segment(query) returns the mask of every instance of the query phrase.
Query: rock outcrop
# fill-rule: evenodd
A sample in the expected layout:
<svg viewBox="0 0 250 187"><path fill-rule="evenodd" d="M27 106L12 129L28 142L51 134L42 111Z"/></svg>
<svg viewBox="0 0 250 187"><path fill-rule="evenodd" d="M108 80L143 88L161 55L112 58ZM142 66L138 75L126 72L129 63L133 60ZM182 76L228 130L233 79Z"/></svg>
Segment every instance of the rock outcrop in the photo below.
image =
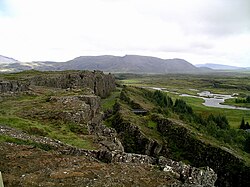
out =
<svg viewBox="0 0 250 187"><path fill-rule="evenodd" d="M58 88L66 89L69 88L71 89L76 88L88 88L92 89L95 94L101 97L107 97L110 93L110 92L114 90L115 86L115 80L113 75L109 74L104 74L103 72L99 71L92 71L94 72L86 71L73 71L71 72L67 72L57 73L46 75L42 75L36 76L34 77L30 80L32 85L43 86Z"/></svg>
<svg viewBox="0 0 250 187"><path fill-rule="evenodd" d="M124 151L122 144L118 138L117 139L117 134L115 129L110 128L102 124L102 120L103 116L102 112L100 110L100 97L95 95L74 95L72 96L52 96L47 99L45 105L46 106L42 105L36 108L29 112L25 112L23 115L27 115L28 113L29 117L35 118L39 118L44 120L57 121L59 120L63 122L75 124L80 131L83 131L84 128L87 133L95 136L95 143L99 144L101 149L112 151L117 150Z"/></svg>
<svg viewBox="0 0 250 187"><path fill-rule="evenodd" d="M13 92L20 92L27 91L29 86L29 83L26 83L18 81L13 81L3 80L1 81L0 79L0 93Z"/></svg>
<svg viewBox="0 0 250 187"><path fill-rule="evenodd" d="M172 160L162 157L157 158L146 155L130 153L126 153L122 151L118 150L112 151L101 149L103 150L87 150L74 147L63 143L57 140L45 137L39 137L32 135L26 133L12 128L0 125L0 135L3 135L19 139L26 141L28 140L34 142L36 146L37 144L43 145L63 155L80 156L88 157L89 159L94 160L96 159L108 163L121 163L141 165L157 165L161 167L164 172L167 172L181 183L171 184L177 187L180 186L193 186L197 185L210 187L214 186L216 179L216 174L209 168L195 168L185 164L181 162L176 162ZM36 148L34 147L29 149Z"/></svg>
<svg viewBox="0 0 250 187"><path fill-rule="evenodd" d="M64 121L73 122L79 124L88 124L92 123L99 124L102 118L102 116L100 112L100 99L98 96L92 95L76 95L72 96L53 96L49 98L49 101L52 106L52 107L48 109L51 116L54 112L55 117L58 116Z"/></svg>
<svg viewBox="0 0 250 187"><path fill-rule="evenodd" d="M146 136L139 128L139 127L132 123L128 120L124 118L122 112L118 109L112 122L112 127L116 129L117 133L119 134L118 136L122 142L123 145L126 152L131 152L139 154L145 154L151 156L158 156L159 154L163 154L166 156L168 151L165 146L161 144L157 141Z"/></svg>
<svg viewBox="0 0 250 187"><path fill-rule="evenodd" d="M43 74L38 72L39 76L35 74L31 76L27 76L22 82L14 80L9 80L7 77L0 81L0 93L9 92L16 92L27 91L30 85L58 88L67 89L84 89L88 88L92 90L94 94L99 96L103 98L107 97L115 88L115 79L113 75L109 74L105 74L100 71L69 71L65 72L47 72Z"/></svg>
<svg viewBox="0 0 250 187"><path fill-rule="evenodd" d="M202 186L211 187L215 185L215 181L217 180L217 175L212 169L208 167L200 168L196 168L189 165L185 164L182 162L177 162L166 158L161 156L158 160L158 165L160 165L163 169L163 171L172 173L174 175L181 180L184 184L192 186Z"/></svg>
<svg viewBox="0 0 250 187"><path fill-rule="evenodd" d="M199 167L208 166L214 170L218 174L218 179L216 182L216 186L234 186L241 187L250 186L250 182L247 176L250 176L250 167L248 167L244 161L227 148L223 148L210 144L199 139L192 134L189 129L185 127L185 125L175 121L169 119L163 118L156 119L158 126L158 130L165 137L167 142L173 141L177 149L181 150L185 152L185 156L195 167Z"/></svg>

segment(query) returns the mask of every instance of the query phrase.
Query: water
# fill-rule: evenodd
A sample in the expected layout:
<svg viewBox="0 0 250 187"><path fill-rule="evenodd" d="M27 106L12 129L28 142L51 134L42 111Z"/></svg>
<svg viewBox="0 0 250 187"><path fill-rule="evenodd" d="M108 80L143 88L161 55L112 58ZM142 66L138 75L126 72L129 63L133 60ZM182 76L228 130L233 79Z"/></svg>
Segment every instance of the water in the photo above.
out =
<svg viewBox="0 0 250 187"><path fill-rule="evenodd" d="M246 110L250 110L250 108L242 107L233 106L229 105L222 105L222 103L224 103L226 99L235 98L231 95L219 94L214 94L209 91L205 91L198 93L197 92L198 96L191 95L187 94L180 94L177 92L171 92L169 91L165 88L151 87L147 87L156 90L160 90L165 92L169 92L172 93L177 94L183 97L189 97L200 98L204 100L204 104L203 102L202 104L208 107L222 108L229 109Z"/></svg>
<svg viewBox="0 0 250 187"><path fill-rule="evenodd" d="M234 98L234 97L230 95L218 94L214 94L208 91L204 91L196 94L200 95L199 96L195 96L187 94L181 94L180 96L186 97L190 97L201 98L205 101L202 104L208 107L212 107L221 108L229 109L246 110L250 110L250 108L243 107L239 107L228 105L223 105L220 103L224 103L226 99Z"/></svg>

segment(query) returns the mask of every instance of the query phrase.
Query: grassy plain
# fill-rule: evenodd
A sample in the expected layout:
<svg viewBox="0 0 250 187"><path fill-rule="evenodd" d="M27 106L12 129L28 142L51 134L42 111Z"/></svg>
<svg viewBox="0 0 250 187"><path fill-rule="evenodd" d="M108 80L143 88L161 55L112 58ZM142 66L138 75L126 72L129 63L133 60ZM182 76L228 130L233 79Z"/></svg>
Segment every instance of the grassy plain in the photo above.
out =
<svg viewBox="0 0 250 187"><path fill-rule="evenodd" d="M173 75L175 74L167 75L136 75L132 76L131 74L127 75L116 75L119 80L121 84L129 85L139 87L156 87L165 88L168 92L167 94L173 98L173 99L180 98L179 94L184 94L197 95L198 92L205 91L209 91L213 93L224 94L232 94L236 93L242 96L250 95L250 75L241 73L242 74L223 73L225 74L216 74L194 75ZM231 126L232 127L238 128L240 124L242 117L244 117L246 121L250 121L250 111L245 110L223 109L221 108L207 107L203 105L203 99L188 97L180 97L184 100L191 105L195 112L199 113L205 116L209 115L210 113L217 114L221 114L225 115L228 119ZM226 101L225 104L247 107L250 106L243 104L238 104L234 103L234 99Z"/></svg>

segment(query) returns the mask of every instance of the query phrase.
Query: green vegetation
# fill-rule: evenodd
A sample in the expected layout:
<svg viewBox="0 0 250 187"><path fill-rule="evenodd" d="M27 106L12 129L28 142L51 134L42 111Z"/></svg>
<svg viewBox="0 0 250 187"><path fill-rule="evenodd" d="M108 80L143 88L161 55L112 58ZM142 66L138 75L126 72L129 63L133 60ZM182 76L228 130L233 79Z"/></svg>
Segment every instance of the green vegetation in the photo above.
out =
<svg viewBox="0 0 250 187"><path fill-rule="evenodd" d="M14 96L4 96L2 101L0 103L0 124L8 126L22 130L27 133L33 135L45 136L56 139L68 144L82 148L89 149L95 149L92 138L88 134L86 126L80 126L74 123L60 120L60 116L54 116L50 107L51 103L46 101L48 97L57 94L62 96L65 92L57 92L53 89L49 89L41 87L37 87L35 91L39 92L39 93L31 95L25 93ZM61 110L59 107L57 110Z"/></svg>
<svg viewBox="0 0 250 187"><path fill-rule="evenodd" d="M232 122L232 117L225 115L234 112L234 110L225 110L224 113L221 109L211 108L207 111L205 106L202 105L202 99L189 97L180 97L175 94L158 91L127 86L124 86L121 92L119 104L115 107L114 111L118 111L122 106L122 113L123 119L127 119L129 123L133 124L139 127L141 131L149 137L159 142L163 142L162 136L158 133L157 124L154 117L160 114L168 118L170 118L183 121L191 130L197 138L202 138L206 142L229 148L235 150L247 160L249 159L245 152L249 152L250 148L250 144L248 145L250 141L250 133L240 129L230 127L230 118ZM185 160L185 153L178 149L175 144L168 141L170 147L173 154L173 158L178 160L180 158ZM136 115L132 112L135 107L149 111L147 115ZM136 142L128 133L126 141L127 144L136 144ZM117 123L118 118L113 115L108 123L112 127L112 119ZM125 122L120 122L121 123L125 123L124 126L126 126ZM199 108L202 107L202 110Z"/></svg>
<svg viewBox="0 0 250 187"><path fill-rule="evenodd" d="M245 122L244 118L242 118L240 126L240 129L247 130L245 129L250 129L250 127L249 122Z"/></svg>
<svg viewBox="0 0 250 187"><path fill-rule="evenodd" d="M34 147L42 149L46 151L52 150L52 147L50 145L46 144L37 143L30 140L22 140L17 138L13 138L8 136L0 135L0 142L5 142L14 143L20 145L27 145L34 146Z"/></svg>
<svg viewBox="0 0 250 187"><path fill-rule="evenodd" d="M240 122L243 116L247 121L250 121L250 111L244 110L238 110L207 107L202 104L204 102L203 99L190 97L181 97L175 93L184 94L197 95L197 92L205 91L209 91L213 93L226 94L233 94L238 93L240 97L245 97L249 94L250 86L250 78L249 74L245 74L243 73L239 74L230 72L230 73L225 72L220 74L188 75L135 75L129 74L117 75L121 84L123 84L138 87L156 87L163 88L168 91L169 91L167 95L171 97L173 101L180 98L192 107L193 111L207 118L211 114L219 114L227 117L230 126L234 128L239 128ZM246 107L250 107L250 104L246 103L235 103L235 99L227 99L224 104L238 106Z"/></svg>
<svg viewBox="0 0 250 187"><path fill-rule="evenodd" d="M114 104L115 104L117 98L119 97L121 90L122 89L118 88L113 92L112 92L110 96L106 98L101 100L102 110L104 111L110 109L112 109Z"/></svg>

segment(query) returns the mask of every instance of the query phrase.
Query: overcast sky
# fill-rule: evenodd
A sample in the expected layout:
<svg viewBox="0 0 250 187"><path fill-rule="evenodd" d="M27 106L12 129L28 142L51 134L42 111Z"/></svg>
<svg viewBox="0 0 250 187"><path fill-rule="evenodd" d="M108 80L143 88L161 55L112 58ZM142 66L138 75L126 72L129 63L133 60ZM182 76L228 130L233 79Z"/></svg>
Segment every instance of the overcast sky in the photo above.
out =
<svg viewBox="0 0 250 187"><path fill-rule="evenodd" d="M152 56L163 58L183 58L194 64L203 63L216 63L241 66L250 66L250 0L0 0L0 54L12 57L22 61L50 60L59 61L69 60L78 56L93 55L117 55L134 54Z"/></svg>

